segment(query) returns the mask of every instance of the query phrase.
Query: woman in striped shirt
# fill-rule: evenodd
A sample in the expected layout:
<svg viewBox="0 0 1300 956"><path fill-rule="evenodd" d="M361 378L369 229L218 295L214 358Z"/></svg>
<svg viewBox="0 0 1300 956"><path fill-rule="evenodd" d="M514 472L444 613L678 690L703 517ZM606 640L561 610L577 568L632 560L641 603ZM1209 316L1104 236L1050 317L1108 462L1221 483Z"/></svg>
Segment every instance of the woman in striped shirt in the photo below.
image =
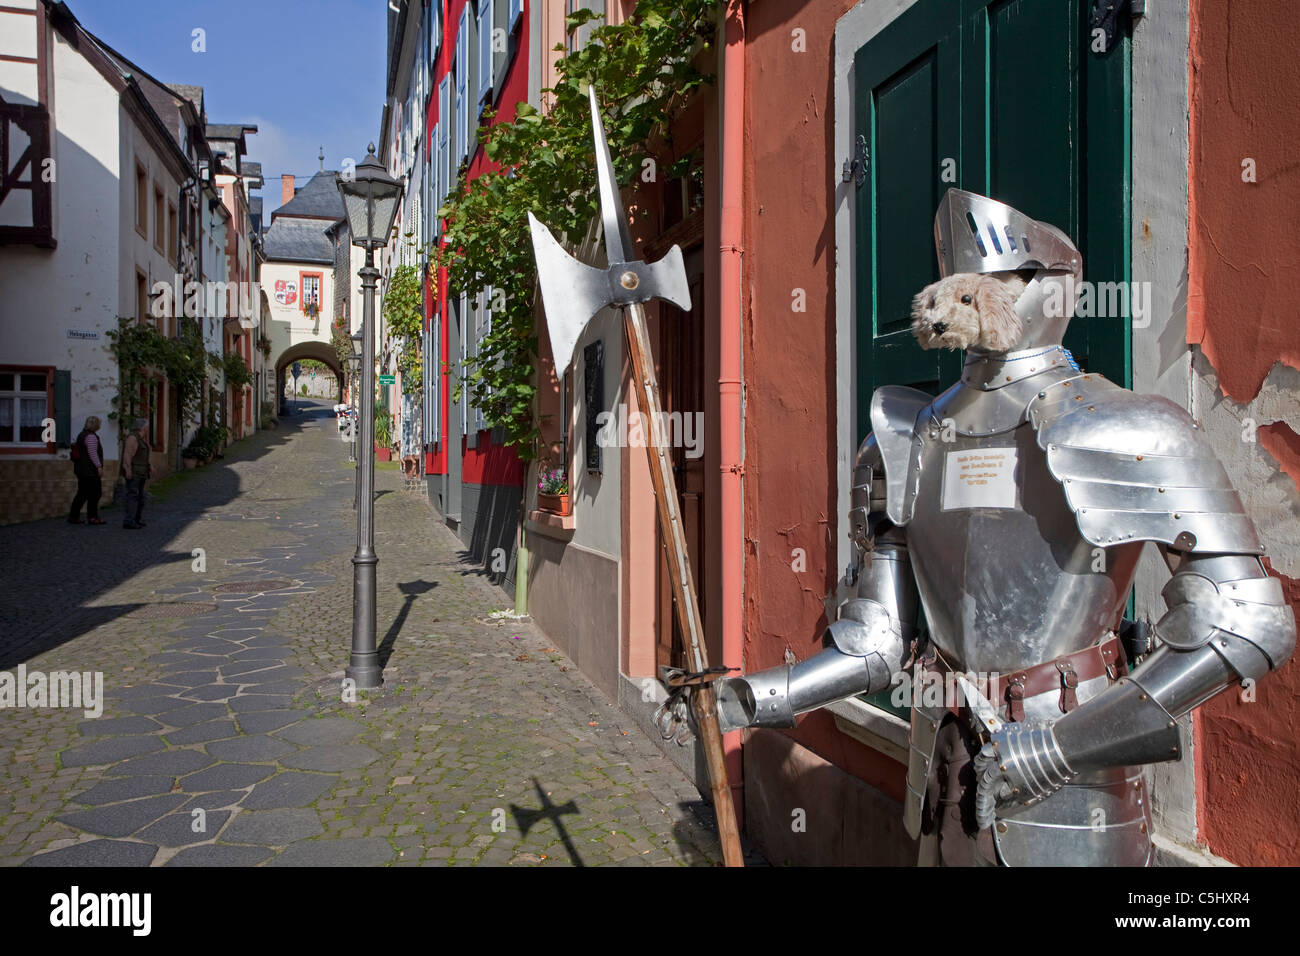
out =
<svg viewBox="0 0 1300 956"><path fill-rule="evenodd" d="M69 523L82 524L80 512L84 502L87 512L87 525L104 525L97 513L102 494L102 474L103 470L102 445L97 434L102 424L98 417L92 415L86 421L83 429L74 443L74 469L78 482L78 490L72 502L68 518Z"/></svg>

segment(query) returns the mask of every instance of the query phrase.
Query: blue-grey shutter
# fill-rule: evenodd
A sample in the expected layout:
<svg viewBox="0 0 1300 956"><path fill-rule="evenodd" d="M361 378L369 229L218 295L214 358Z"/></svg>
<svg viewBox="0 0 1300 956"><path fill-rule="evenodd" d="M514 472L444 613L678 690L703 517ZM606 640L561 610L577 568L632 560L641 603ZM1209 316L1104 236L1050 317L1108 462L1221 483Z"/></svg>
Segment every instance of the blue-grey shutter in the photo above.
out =
<svg viewBox="0 0 1300 956"><path fill-rule="evenodd" d="M478 52L476 93L475 100L477 105L475 116L479 115L485 100L489 99L492 91L493 73L492 66L493 62L492 39L494 22L493 9L493 0L478 0L477 26Z"/></svg>
<svg viewBox="0 0 1300 956"><path fill-rule="evenodd" d="M455 95L456 139L455 162L457 166L469 156L469 117L471 113L468 102L468 80L471 66L470 25L469 15L470 7L468 2L462 11L458 27L455 76L456 90Z"/></svg>
<svg viewBox="0 0 1300 956"><path fill-rule="evenodd" d="M444 76L439 86L438 160L439 169L437 175L439 208L444 203L451 189L449 139L453 122L450 97L451 75Z"/></svg>

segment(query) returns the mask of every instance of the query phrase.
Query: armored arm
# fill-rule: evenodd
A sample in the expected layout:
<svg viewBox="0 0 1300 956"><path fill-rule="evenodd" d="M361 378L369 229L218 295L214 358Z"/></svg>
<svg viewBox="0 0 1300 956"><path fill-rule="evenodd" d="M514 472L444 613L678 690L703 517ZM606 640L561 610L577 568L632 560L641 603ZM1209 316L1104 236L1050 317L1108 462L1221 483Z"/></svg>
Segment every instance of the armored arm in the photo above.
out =
<svg viewBox="0 0 1300 956"><path fill-rule="evenodd" d="M1296 640L1296 621L1278 580L1265 573L1257 534L1219 462L1186 413L1159 399L1148 399L1140 412L1133 410L1131 393L1123 393L1125 433L1112 437L1095 427L1088 439L1071 429L1079 414L1054 419L1045 411L1038 437L1088 540L1100 545L1136 538L1158 542L1172 575L1162 592L1168 609L1153 628L1161 644L1137 669L1049 726L1008 723L995 732L977 760L979 823L990 823L995 803L1009 808L1036 803L1079 774L1096 769L1173 760L1181 756L1176 719L1232 685L1257 680L1289 659ZM1101 425L1109 418L1103 398L1095 400Z"/></svg>
<svg viewBox="0 0 1300 956"><path fill-rule="evenodd" d="M846 580L852 594L835 609L835 618L823 635L824 650L806 660L719 682L718 707L723 731L749 726L794 727L796 715L855 694L876 692L891 686L894 676L901 670L915 632L917 597L903 529L894 526L886 515L885 479L880 452L874 437L868 436L858 453L853 483L849 530L855 546L855 560Z"/></svg>

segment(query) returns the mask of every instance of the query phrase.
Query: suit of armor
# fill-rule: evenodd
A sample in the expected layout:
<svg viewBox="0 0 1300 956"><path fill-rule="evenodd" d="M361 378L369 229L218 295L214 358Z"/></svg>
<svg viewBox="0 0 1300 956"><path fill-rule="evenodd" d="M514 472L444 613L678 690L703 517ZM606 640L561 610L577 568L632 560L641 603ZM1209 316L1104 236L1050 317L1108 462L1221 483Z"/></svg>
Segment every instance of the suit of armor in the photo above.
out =
<svg viewBox="0 0 1300 956"><path fill-rule="evenodd" d="M1014 304L1023 330L1013 350L1001 352L968 351L961 381L936 398L905 387L880 387L870 405L872 431L857 453L849 524L856 558L835 601L822 651L805 661L719 682L719 710L724 731L745 726L792 727L796 715L850 695L883 691L904 678L919 686L960 686L961 700L938 694L913 699L904 822L910 835L922 837L923 863L1011 865L1146 865L1151 857L1151 817L1141 766L1181 757L1177 719L1222 690L1257 679L1289 659L1297 626L1277 579L1266 575L1256 532L1209 443L1185 411L1161 397L1139 396L1077 367L1061 344L1083 269L1079 252L1061 231L984 197L951 189L940 204L935 229L941 273L1017 273L1028 282ZM1152 628L1155 640L1132 672L1117 635L1140 552L1147 541L1157 545L1172 574L1163 594L1168 610Z"/></svg>

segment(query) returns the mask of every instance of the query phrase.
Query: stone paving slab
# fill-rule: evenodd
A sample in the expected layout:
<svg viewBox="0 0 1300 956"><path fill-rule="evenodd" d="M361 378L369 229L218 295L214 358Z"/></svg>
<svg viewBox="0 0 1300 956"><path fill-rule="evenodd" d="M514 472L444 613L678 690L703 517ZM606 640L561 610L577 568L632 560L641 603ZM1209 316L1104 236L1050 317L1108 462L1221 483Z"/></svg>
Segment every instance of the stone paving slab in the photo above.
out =
<svg viewBox="0 0 1300 956"><path fill-rule="evenodd" d="M514 602L463 559L464 548L420 494L405 493L397 470L377 469L378 626L386 668L382 689L345 696L341 682L351 631L354 470L328 416L319 408L227 449L225 460L186 476L147 502L145 530L123 533L52 520L0 528L0 552L25 555L0 592L0 669L92 671L104 675L103 714L89 719L80 707L0 710L0 864L93 866L416 865L716 865L721 857L710 812L691 783L530 624L488 618ZM148 617L148 607L172 602L197 604L201 613L187 617ZM246 581L290 583L276 590L215 592L217 585ZM193 549L204 548L207 567L194 571Z"/></svg>

